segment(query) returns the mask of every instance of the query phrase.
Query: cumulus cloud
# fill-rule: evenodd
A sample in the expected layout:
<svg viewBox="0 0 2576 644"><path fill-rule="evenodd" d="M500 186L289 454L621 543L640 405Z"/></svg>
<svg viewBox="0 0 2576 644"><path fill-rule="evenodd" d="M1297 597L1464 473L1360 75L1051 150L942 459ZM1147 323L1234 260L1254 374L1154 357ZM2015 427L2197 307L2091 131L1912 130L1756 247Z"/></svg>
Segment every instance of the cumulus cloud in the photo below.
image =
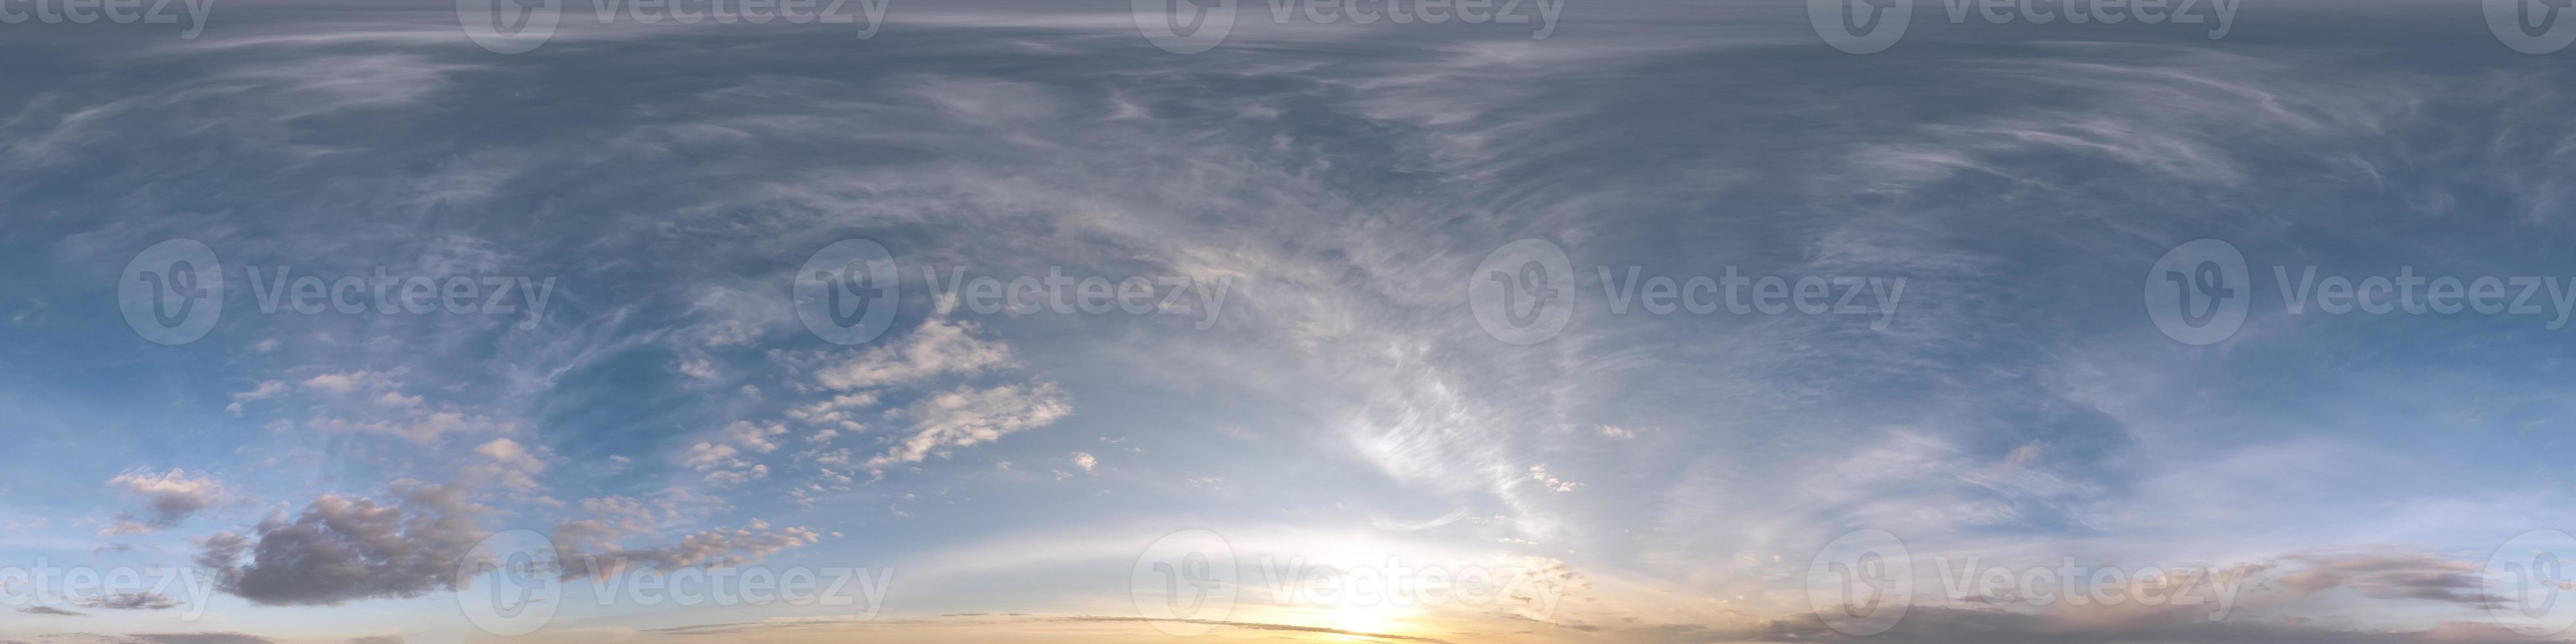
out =
<svg viewBox="0 0 2576 644"><path fill-rule="evenodd" d="M458 576L460 564L486 533L476 518L485 510L470 503L462 489L403 480L390 491L399 502L388 506L369 499L324 494L291 519L282 516L260 523L250 536L222 533L205 539L199 563L216 569L219 588L260 605L333 605L366 598L406 598L441 589L454 590L465 581Z"/></svg>
<svg viewBox="0 0 2576 644"><path fill-rule="evenodd" d="M227 405L226 410L237 416L241 413L243 402L261 400L273 397L285 392L287 388L284 382L277 380L266 380L258 383L252 390L233 393L232 398L233 402Z"/></svg>
<svg viewBox="0 0 2576 644"><path fill-rule="evenodd" d="M153 532L172 526L199 511L223 501L225 497L224 487L213 478L201 475L191 476L183 468L157 474L147 469L133 469L122 473L106 482L109 487L144 498L146 505L146 515L119 514L118 520L99 533L104 536Z"/></svg>
<svg viewBox="0 0 2576 644"><path fill-rule="evenodd" d="M1540 483L1542 488L1551 490L1555 492L1568 492L1580 486L1581 484L1564 480L1548 472L1545 465L1533 465L1529 470L1532 478Z"/></svg>
<svg viewBox="0 0 2576 644"><path fill-rule="evenodd" d="M913 382L945 374L977 372L1011 363L1011 352L1006 344L998 341L982 341L970 335L976 327L971 323L934 318L926 321L897 345L879 346L842 363L821 369L816 375L820 383L833 389L848 390Z"/></svg>
<svg viewBox="0 0 2576 644"><path fill-rule="evenodd" d="M872 391L838 395L828 399L789 409L786 413L788 417L810 425L817 425L852 431L862 431L866 427L852 418L851 411L876 406L880 398Z"/></svg>
<svg viewBox="0 0 2576 644"><path fill-rule="evenodd" d="M904 414L913 420L912 432L887 453L871 458L864 465L881 477L883 468L897 464L920 462L937 450L989 442L1009 434L1050 424L1071 413L1071 403L1054 385L1042 383L1034 386L1004 386L981 390L965 387L933 395L905 409Z"/></svg>
<svg viewBox="0 0 2576 644"><path fill-rule="evenodd" d="M769 471L767 465L753 463L742 457L742 451L731 445L716 443L703 442L692 445L682 457L683 464L694 470L705 474L704 480L720 485L730 486L768 477Z"/></svg>
<svg viewBox="0 0 2576 644"><path fill-rule="evenodd" d="M517 441L507 438L497 438L476 447L475 452L485 460L466 467L466 471L473 479L491 482L502 487L523 492L534 491L543 487L534 479L547 468L551 454L542 447L532 450Z"/></svg>
<svg viewBox="0 0 2576 644"><path fill-rule="evenodd" d="M724 434L726 440L741 448L760 453L766 453L778 450L778 445L772 440L788 431L783 425L773 424L764 426L745 421L736 421L725 427Z"/></svg>

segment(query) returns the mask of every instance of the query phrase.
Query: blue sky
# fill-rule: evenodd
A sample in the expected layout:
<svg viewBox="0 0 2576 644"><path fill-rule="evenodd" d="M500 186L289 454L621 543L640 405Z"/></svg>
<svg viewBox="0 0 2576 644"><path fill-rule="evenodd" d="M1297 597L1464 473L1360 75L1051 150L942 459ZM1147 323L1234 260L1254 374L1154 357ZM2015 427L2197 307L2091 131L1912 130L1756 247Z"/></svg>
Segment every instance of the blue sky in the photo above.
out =
<svg viewBox="0 0 2576 644"><path fill-rule="evenodd" d="M2499 573L2530 531L2568 529L2565 333L2550 324L2576 287L2568 262L2569 55L2515 52L2465 3L2245 2L2221 39L2205 24L1993 24L1926 2L1885 52L1838 52L1799 3L1567 2L1533 23L1316 24L1246 3L1222 43L1192 54L1157 46L1125 3L894 3L873 34L854 24L604 24L578 4L533 52L478 48L451 7L224 3L193 39L171 24L0 25L14 78L0 86L1 317L0 640L37 642L902 641L1694 641L2098 642L2555 641L2559 609L2499 618L2537 591ZM2294 314L2273 271L2540 279L2533 314ZM2226 605L2075 605L1945 587L1956 570L2045 570L2226 571ZM2158 329L2145 294L2168 250L2213 238L2242 255L2243 326L2214 344L2188 345ZM799 316L816 253L851 238L877 243L897 270L885 330L843 345ZM222 304L203 336L172 344L120 310L120 288L172 257L146 250L173 238L197 241L221 264ZM1816 278L1863 312L1656 312L1624 303L1630 271L1642 277ZM264 308L278 271L330 281L375 275L512 286L459 312ZM1811 591L1853 534L1901 540L1912 608L1882 632L1856 633ZM619 600L637 576L858 571L843 604ZM954 277L1143 279L1182 311L1000 309L955 289ZM512 586L456 568L532 542L542 571L515 583L561 593L535 633L496 633L460 607ZM1494 332L1475 283L1522 278L1517 242L1563 253L1549 333ZM7 571L35 566L190 575L177 586L30 591ZM1150 580L1212 554L1216 608L1172 613ZM1511 591L1476 601L1418 602L1423 568L1493 572ZM1324 598L1317 587L1399 589L1391 599Z"/></svg>

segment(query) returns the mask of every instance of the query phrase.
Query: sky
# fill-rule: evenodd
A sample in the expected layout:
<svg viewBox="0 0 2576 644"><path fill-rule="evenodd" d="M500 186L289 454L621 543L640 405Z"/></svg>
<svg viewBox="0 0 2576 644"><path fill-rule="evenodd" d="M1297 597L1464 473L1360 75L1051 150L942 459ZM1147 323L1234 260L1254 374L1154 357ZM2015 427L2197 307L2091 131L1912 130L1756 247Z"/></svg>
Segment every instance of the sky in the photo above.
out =
<svg viewBox="0 0 2576 644"><path fill-rule="evenodd" d="M2576 25L2544 3L2290 0L1922 2L1584 0L1378 1L349 2L0 0L0 528L0 642L195 644L534 642L1822 642L1914 644L2566 642L2576 611L2569 438L2576 142Z"/></svg>

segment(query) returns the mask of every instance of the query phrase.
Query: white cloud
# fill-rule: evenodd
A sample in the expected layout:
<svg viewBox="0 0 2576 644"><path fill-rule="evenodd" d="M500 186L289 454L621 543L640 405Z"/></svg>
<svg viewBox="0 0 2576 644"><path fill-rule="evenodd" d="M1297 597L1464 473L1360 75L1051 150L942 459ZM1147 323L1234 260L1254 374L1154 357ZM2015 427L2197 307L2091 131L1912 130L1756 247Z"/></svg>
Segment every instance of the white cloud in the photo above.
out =
<svg viewBox="0 0 2576 644"><path fill-rule="evenodd" d="M543 487L534 479L547 468L551 455L542 446L533 452L519 442L506 437L491 440L476 447L475 452L489 461L469 467L467 471L480 480L486 480L506 488L523 492L533 491Z"/></svg>
<svg viewBox="0 0 2576 644"><path fill-rule="evenodd" d="M725 440L744 449L760 453L769 453L778 449L778 445L770 439L786 434L787 429L783 425L773 424L764 426L745 421L734 421L723 430Z"/></svg>
<svg viewBox="0 0 2576 644"><path fill-rule="evenodd" d="M1071 404L1052 383L1032 386L1005 386L982 390L965 387L933 395L908 407L903 413L913 420L912 433L887 453L870 459L865 465L880 477L884 467L897 464L920 462L938 448L968 446L993 441L1011 433L1048 425L1072 412Z"/></svg>
<svg viewBox="0 0 2576 644"><path fill-rule="evenodd" d="M823 368L815 376L825 387L847 390L906 383L952 373L971 373L1011 363L1011 350L1000 341L982 341L972 337L973 324L932 318L906 336L900 345L880 346L840 364Z"/></svg>
<svg viewBox="0 0 2576 644"><path fill-rule="evenodd" d="M309 378L299 383L303 387L335 394L344 394L356 391L369 391L392 388L400 384L393 379L393 373L359 370L345 373L326 373Z"/></svg>
<svg viewBox="0 0 2576 644"><path fill-rule="evenodd" d="M1532 479L1540 482L1543 488L1558 492L1569 492L1582 484L1564 480L1547 472L1545 464L1531 466L1530 470Z"/></svg>
<svg viewBox="0 0 2576 644"><path fill-rule="evenodd" d="M705 474L704 480L723 486L731 486L769 477L769 468L764 464L752 463L742 457L742 452L732 445L706 442L701 442L692 446L683 456L683 463L694 470Z"/></svg>
<svg viewBox="0 0 2576 644"><path fill-rule="evenodd" d="M232 399L237 402L261 400L281 394L287 389L284 382L277 380L267 380L258 383L251 391L232 393Z"/></svg>

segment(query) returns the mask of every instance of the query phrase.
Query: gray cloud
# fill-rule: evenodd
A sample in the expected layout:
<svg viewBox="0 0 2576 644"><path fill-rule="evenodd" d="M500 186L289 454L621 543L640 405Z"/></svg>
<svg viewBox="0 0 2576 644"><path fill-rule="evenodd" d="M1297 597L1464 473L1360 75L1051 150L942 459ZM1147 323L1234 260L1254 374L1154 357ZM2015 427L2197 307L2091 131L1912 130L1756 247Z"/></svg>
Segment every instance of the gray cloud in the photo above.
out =
<svg viewBox="0 0 2576 644"><path fill-rule="evenodd" d="M2297 555L2285 559L2305 565L2303 569L2283 575L2276 581L2285 589L2304 595L2339 588L2350 589L2364 596L2379 599L2409 599L2445 602L2473 608L2484 608L2508 600L2485 592L2485 584L2476 565L2427 554L2389 551L2382 552Z"/></svg>
<svg viewBox="0 0 2576 644"><path fill-rule="evenodd" d="M167 633L130 635L115 641L119 644L274 644L276 640L247 634L223 632L200 632L196 633Z"/></svg>
<svg viewBox="0 0 2576 644"><path fill-rule="evenodd" d="M115 593L96 597L74 598L74 602L89 608L117 610L155 610L171 608L180 605L178 601L166 595L150 592L133 592L131 593Z"/></svg>
<svg viewBox="0 0 2576 644"><path fill-rule="evenodd" d="M22 607L18 612L27 614L53 616L83 616L87 614L44 606Z"/></svg>
<svg viewBox="0 0 2576 644"><path fill-rule="evenodd" d="M690 567L728 567L748 565L781 551L818 542L821 535L813 530L797 527L774 529L764 522L755 521L748 529L710 529L685 536L675 545L640 548L618 548L613 544L623 533L618 529L595 519L562 523L553 531L557 560L564 579L609 577L640 566L667 572Z"/></svg>
<svg viewBox="0 0 2576 644"><path fill-rule="evenodd" d="M487 534L475 517L483 511L469 502L463 491L447 486L401 482L392 490L400 505L381 505L370 499L326 495L315 500L292 522L280 517L264 522L255 530L256 540L227 532L207 538L198 563L217 569L221 589L263 605L332 605L364 598L408 598L439 589L454 589L464 582L458 571L475 544ZM251 560L245 566L237 561L246 551Z"/></svg>
<svg viewBox="0 0 2576 644"><path fill-rule="evenodd" d="M209 477L189 475L184 469L173 469L165 473L155 473L147 469L134 469L122 473L106 482L110 487L143 497L146 501L146 515L140 516L129 513L119 513L115 522L101 531L101 535L134 534L153 532L174 525L197 512L225 500L222 484Z"/></svg>

